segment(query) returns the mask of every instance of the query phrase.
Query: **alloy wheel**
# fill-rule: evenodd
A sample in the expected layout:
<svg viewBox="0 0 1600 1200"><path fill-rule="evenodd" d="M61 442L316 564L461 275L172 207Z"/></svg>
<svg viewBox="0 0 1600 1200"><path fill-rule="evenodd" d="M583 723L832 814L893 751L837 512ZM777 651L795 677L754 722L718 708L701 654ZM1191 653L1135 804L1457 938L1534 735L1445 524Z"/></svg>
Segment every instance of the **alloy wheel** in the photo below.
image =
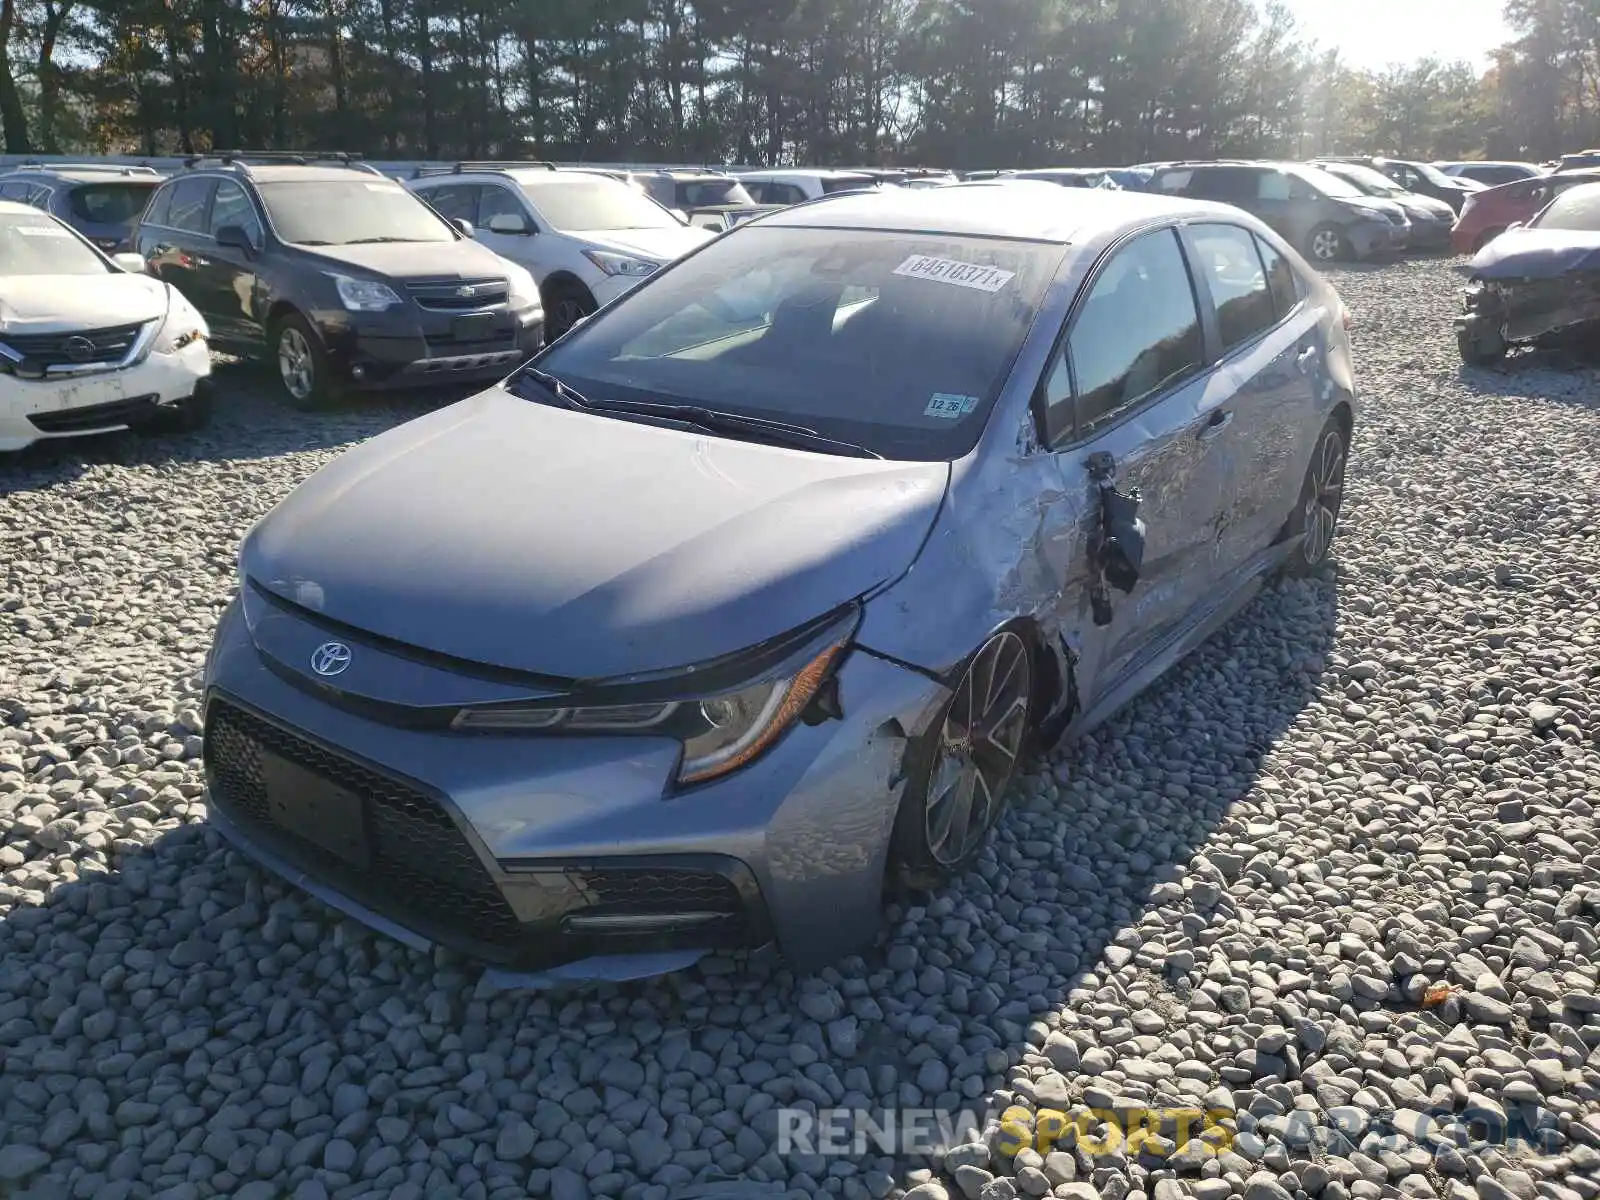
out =
<svg viewBox="0 0 1600 1200"><path fill-rule="evenodd" d="M311 348L303 334L296 328L290 326L281 330L278 341L278 362L281 380L294 399L304 401L312 395L315 384L315 365Z"/></svg>
<svg viewBox="0 0 1600 1200"><path fill-rule="evenodd" d="M1336 428L1327 430L1318 446L1308 472L1303 496L1301 521L1303 534L1301 557L1310 567L1321 563L1330 550L1342 501L1347 455L1341 433Z"/></svg>
<svg viewBox="0 0 1600 1200"><path fill-rule="evenodd" d="M550 323L558 337L568 332L583 318L592 311L577 297L569 294L562 297L554 307Z"/></svg>
<svg viewBox="0 0 1600 1200"><path fill-rule="evenodd" d="M957 866L973 853L999 815L1006 787L1014 774L1027 732L1032 686L1030 652L1020 636L1008 631L991 638L973 659L951 699L943 718L924 810L924 830L928 852L940 866Z"/></svg>
<svg viewBox="0 0 1600 1200"><path fill-rule="evenodd" d="M1311 246L1313 257L1320 262L1332 262L1338 258L1340 238L1334 230L1324 229L1316 232L1312 237Z"/></svg>

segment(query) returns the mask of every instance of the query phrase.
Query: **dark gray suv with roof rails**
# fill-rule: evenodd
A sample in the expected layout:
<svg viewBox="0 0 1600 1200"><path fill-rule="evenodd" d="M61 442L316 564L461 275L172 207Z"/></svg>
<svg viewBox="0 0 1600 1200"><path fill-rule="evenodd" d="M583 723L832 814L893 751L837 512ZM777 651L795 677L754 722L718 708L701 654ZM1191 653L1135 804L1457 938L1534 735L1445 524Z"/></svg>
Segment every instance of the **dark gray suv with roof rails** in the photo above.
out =
<svg viewBox="0 0 1600 1200"><path fill-rule="evenodd" d="M1395 203L1367 196L1351 184L1314 167L1297 163L1235 162L1189 162L1169 164L1155 170L1147 191L1229 203L1257 216L1319 266L1350 259L1363 260L1392 254L1409 243L1410 225L1402 209Z"/></svg>
<svg viewBox="0 0 1600 1200"><path fill-rule="evenodd" d="M194 159L154 196L139 225L135 245L151 274L174 286L205 316L217 347L274 362L285 390L295 407L314 408L345 389L489 380L505 376L542 345L543 307L532 275L472 240L470 225L448 221L398 183L343 155L321 160L250 152Z"/></svg>
<svg viewBox="0 0 1600 1200"><path fill-rule="evenodd" d="M149 166L109 164L50 164L31 162L0 175L0 200L17 201L45 211L72 227L108 255L131 250L134 227L149 200L165 177Z"/></svg>

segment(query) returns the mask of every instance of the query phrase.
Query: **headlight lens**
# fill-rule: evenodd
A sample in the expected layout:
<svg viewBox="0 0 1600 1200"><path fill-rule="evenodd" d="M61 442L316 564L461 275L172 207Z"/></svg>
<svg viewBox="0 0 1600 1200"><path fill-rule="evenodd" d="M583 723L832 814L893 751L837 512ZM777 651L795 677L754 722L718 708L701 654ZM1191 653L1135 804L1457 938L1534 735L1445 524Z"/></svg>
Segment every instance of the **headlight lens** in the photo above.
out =
<svg viewBox="0 0 1600 1200"><path fill-rule="evenodd" d="M694 700L615 706L564 708L517 706L460 710L451 725L458 730L649 733L678 739L684 748L676 782L683 785L703 783L740 769L767 751L812 703L848 644L848 629L795 668L733 690Z"/></svg>
<svg viewBox="0 0 1600 1200"><path fill-rule="evenodd" d="M657 262L606 251L592 250L584 250L584 254L594 265L607 274L632 277L643 277L654 273L661 265Z"/></svg>
<svg viewBox="0 0 1600 1200"><path fill-rule="evenodd" d="M382 311L400 303L400 297L387 285L377 281L330 273L330 277L334 282L340 299L345 308L351 311Z"/></svg>
<svg viewBox="0 0 1600 1200"><path fill-rule="evenodd" d="M210 332L201 314L180 294L168 288L169 307L161 328L152 344L153 352L163 354L175 354L194 342L206 340Z"/></svg>

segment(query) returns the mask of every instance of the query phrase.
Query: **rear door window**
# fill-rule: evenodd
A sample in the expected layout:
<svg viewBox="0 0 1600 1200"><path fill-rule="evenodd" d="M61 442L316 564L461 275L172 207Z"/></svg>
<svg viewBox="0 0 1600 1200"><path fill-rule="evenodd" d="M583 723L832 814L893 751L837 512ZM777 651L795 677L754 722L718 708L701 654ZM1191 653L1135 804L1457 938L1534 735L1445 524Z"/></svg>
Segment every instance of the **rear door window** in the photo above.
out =
<svg viewBox="0 0 1600 1200"><path fill-rule="evenodd" d="M172 199L164 223L171 228L193 232L204 232L208 205L213 188L213 181L205 178L181 179L174 187Z"/></svg>
<svg viewBox="0 0 1600 1200"><path fill-rule="evenodd" d="M1252 339L1276 323L1277 311L1267 271L1262 262L1256 239L1249 231L1234 225L1216 224L1198 224L1190 227L1190 236L1196 252L1197 267L1207 282L1216 311L1220 335L1226 352Z"/></svg>

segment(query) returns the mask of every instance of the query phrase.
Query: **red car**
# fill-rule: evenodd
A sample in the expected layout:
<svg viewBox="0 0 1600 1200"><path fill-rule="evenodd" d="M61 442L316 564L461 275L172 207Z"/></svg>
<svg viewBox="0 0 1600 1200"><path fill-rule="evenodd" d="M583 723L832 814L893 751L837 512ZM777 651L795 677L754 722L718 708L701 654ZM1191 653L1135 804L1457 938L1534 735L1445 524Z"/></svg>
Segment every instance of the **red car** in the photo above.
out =
<svg viewBox="0 0 1600 1200"><path fill-rule="evenodd" d="M1452 247L1457 253L1474 254L1514 223L1526 222L1544 208L1557 194L1576 184L1600 182L1600 170L1579 170L1508 183L1468 195L1451 232Z"/></svg>

